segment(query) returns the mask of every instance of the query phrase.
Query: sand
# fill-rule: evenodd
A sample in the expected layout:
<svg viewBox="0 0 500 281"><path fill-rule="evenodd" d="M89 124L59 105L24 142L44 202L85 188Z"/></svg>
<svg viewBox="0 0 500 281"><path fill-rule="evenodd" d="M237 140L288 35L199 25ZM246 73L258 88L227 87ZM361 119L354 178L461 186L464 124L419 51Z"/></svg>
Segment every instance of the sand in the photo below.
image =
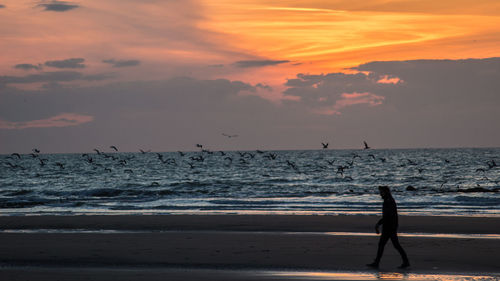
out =
<svg viewBox="0 0 500 281"><path fill-rule="evenodd" d="M1 280L113 280L113 276L125 280L277 280L276 276L263 277L257 272L275 270L367 271L365 264L372 261L376 253L378 236L330 235L323 232L372 232L378 217L372 216L296 216L264 215L156 215L152 216L50 216L0 217L0 246ZM500 239L413 237L400 237L400 242L407 252L413 266L404 272L438 274L451 272L473 274L500 274ZM412 217L400 216L400 231L410 233L500 234L500 218L440 217ZM381 271L398 272L397 266L401 263L400 257L389 242L381 264ZM4 230L22 230L42 229L67 230L64 232L9 232ZM83 230L121 230L117 231L82 233Z"/></svg>

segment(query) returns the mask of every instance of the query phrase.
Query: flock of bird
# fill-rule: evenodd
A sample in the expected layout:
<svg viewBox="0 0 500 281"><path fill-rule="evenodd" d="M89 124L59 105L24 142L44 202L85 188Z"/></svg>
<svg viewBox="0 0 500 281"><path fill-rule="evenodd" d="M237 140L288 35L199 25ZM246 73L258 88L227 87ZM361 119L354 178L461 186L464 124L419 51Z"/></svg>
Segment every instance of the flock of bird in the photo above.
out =
<svg viewBox="0 0 500 281"><path fill-rule="evenodd" d="M142 154L148 154L155 155L158 161L165 165L178 166L185 163L192 169L196 168L209 157L223 157L223 162L227 167L234 163L238 163L241 165L247 165L258 156L269 161L275 161L278 157L277 153L258 150L251 152L247 151L243 152L231 152L219 151L215 152L205 148L201 143L194 146L200 151L192 153L177 151L182 160L180 163L178 158L172 157L166 158L164 154L151 152L151 150L138 150ZM112 171L109 161L122 168L124 173L134 173L134 171L128 167L128 163L134 160L135 155L128 153L121 154L115 145L108 146L112 152L105 152L98 149L93 149L94 153L85 153L81 154L81 158L88 164L96 168L101 168L108 173ZM362 158L359 154L352 152L349 159L342 163L335 164L336 160L324 159L325 163L319 167L330 169L345 180L353 180L352 176L345 174L349 169L353 168L357 158ZM33 148L31 153L27 155L22 155L18 153L13 153L6 158L5 166L14 169L24 170L25 168L17 161L25 157L31 158L38 162L40 167L46 167L49 163L49 159L43 157L39 149ZM476 169L475 172L484 174L487 171L498 167L495 161L492 159L487 162L485 167ZM425 169L415 161L407 158L405 163L399 164L402 166L415 166L420 175ZM287 159L283 159L282 163L296 172L300 173L301 169L294 161ZM377 157L374 153L366 155L374 161L379 161L384 163L388 160L383 157ZM53 165L57 166L60 170L65 170L65 164L61 162L54 162ZM364 140L362 150L370 150L371 148ZM328 149L329 142L321 142L322 149ZM224 137L231 138L239 137L238 135L222 134ZM107 159L109 162L103 163L101 159ZM449 159L444 159L444 163L450 163ZM448 181L443 180L441 187ZM486 176L483 177L489 180Z"/></svg>

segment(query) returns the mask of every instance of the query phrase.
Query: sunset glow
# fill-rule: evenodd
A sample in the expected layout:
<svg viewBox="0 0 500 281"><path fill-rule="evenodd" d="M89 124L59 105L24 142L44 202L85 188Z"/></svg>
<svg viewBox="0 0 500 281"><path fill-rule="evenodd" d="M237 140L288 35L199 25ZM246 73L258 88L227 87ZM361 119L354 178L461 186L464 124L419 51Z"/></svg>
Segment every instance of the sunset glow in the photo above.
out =
<svg viewBox="0 0 500 281"><path fill-rule="evenodd" d="M115 109L125 116L136 116L123 112L132 109L110 100L109 96L129 88L120 83L138 83L146 87L129 94L132 99L139 93L151 94L149 83L172 82L173 93L188 91L184 88L177 89L179 78L188 78L197 83L214 83L225 89L215 89L214 93L234 91L235 96L227 99L227 108L253 96L274 109L309 115L314 119L319 115L339 119L348 110L362 114L393 112L403 107L393 104L409 102L424 84L430 96L438 88L427 80L457 69L455 76L471 76L472 66L482 65L477 71L491 74L491 88L481 90L487 98L495 80L494 64L483 61L500 56L500 3L495 0L423 1L397 0L350 1L290 0L280 1L246 0L238 1L220 0L156 1L89 0L80 2L49 0L26 1L0 0L0 94L25 90L29 99L37 90L47 94L46 103L55 98L54 92L60 93L58 100L71 96L62 93L72 89L78 98L96 91L104 93L98 98L108 98L109 109ZM83 104L85 108L65 110L62 103L51 101L61 107L51 112L37 112L24 118L21 111L11 111L7 102L0 119L3 128L30 128L40 120L47 120L46 124L71 125L75 123L55 123L47 117L68 114L93 117L88 123L95 123L95 101ZM187 100L186 108L201 100L208 109L210 101L219 104L218 97ZM9 101L26 110L19 94L11 94ZM456 93L454 78L443 78L450 93ZM332 131L325 120L321 130L325 134ZM190 87L189 92L200 92L202 88ZM249 112L261 111L263 105L257 106ZM155 121L166 117L159 111ZM24 119L28 125L13 125ZM293 116L299 120L308 120L306 116ZM303 128L311 127L310 120L303 124ZM467 65L464 71L458 71L460 65ZM444 97L438 100L461 101ZM402 90L407 91L406 95L394 93ZM238 125L226 125L234 131ZM167 97L165 103L176 103ZM175 120L186 120L176 115ZM485 83L474 80L478 86ZM144 101L148 106L157 104ZM277 127L288 128L285 124Z"/></svg>

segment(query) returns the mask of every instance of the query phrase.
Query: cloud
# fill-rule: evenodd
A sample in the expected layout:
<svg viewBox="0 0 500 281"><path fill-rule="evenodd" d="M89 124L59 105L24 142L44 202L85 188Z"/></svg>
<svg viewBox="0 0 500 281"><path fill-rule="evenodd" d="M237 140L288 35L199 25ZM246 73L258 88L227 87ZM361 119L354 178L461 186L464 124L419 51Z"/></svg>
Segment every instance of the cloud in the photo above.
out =
<svg viewBox="0 0 500 281"><path fill-rule="evenodd" d="M54 0L48 3L42 3L38 4L39 7L43 7L45 11L65 12L79 7L80 6L76 4L71 2Z"/></svg>
<svg viewBox="0 0 500 281"><path fill-rule="evenodd" d="M237 66L237 67L246 68L256 67L260 67L276 65L291 62L287 60L244 60L242 61L238 61L233 64Z"/></svg>
<svg viewBox="0 0 500 281"><path fill-rule="evenodd" d="M13 67L17 69L28 70L40 70L42 69L42 65L40 64L36 65L32 64L18 64Z"/></svg>
<svg viewBox="0 0 500 281"><path fill-rule="evenodd" d="M51 117L45 119L26 121L22 121L18 122L8 121L0 119L0 129L17 129L40 128L63 127L76 126L93 121L94 119L92 116L76 114L77 113L61 113L61 114Z"/></svg>
<svg viewBox="0 0 500 281"><path fill-rule="evenodd" d="M0 76L0 88L2 85L15 84L24 84L44 82L50 83L55 82L67 82L79 80L90 81L96 81L108 79L115 77L111 74L99 74L85 75L82 73L74 71L56 71L54 72L45 72L23 76Z"/></svg>
<svg viewBox="0 0 500 281"><path fill-rule="evenodd" d="M117 67L117 68L121 67L125 67L136 66L140 65L140 61L138 60L122 60L109 59L105 60L102 60L103 63L111 64L113 67Z"/></svg>
<svg viewBox="0 0 500 281"><path fill-rule="evenodd" d="M300 74L286 82L287 89L284 93L288 99L277 104L246 92L265 92L266 84L252 84L224 79L208 80L181 78L153 81L111 83L83 87L67 83L61 88L26 90L7 87L0 90L0 119L12 122L30 122L34 120L45 120L63 113L72 113L93 117L94 121L81 126L32 130L0 130L0 152L19 151L33 146L33 139L47 151L88 151L105 143L113 143L131 152L143 147L158 151L193 150L196 143L201 143L210 149L303 149L318 148L318 140L333 139L330 145L336 148L357 148L364 138L374 148L435 147L499 147L500 131L495 129L500 118L500 94L500 57L478 60L427 60L372 62L358 66L359 73ZM220 136L221 131L229 131L244 137L228 141ZM405 83L378 83L385 76L389 79L397 77ZM23 79L33 81L42 79L27 75Z"/></svg>
<svg viewBox="0 0 500 281"><path fill-rule="evenodd" d="M268 91L272 91L274 89L271 86L260 83L258 83L254 86L257 88L259 88L264 89Z"/></svg>
<svg viewBox="0 0 500 281"><path fill-rule="evenodd" d="M340 99L336 101L334 105L331 109L331 111L323 112L325 114L341 114L340 110L346 107L356 105L365 104L371 106L377 106L382 104L385 98L385 97L373 94L368 92L363 93L359 93L353 92L355 93L342 93Z"/></svg>
<svg viewBox="0 0 500 281"><path fill-rule="evenodd" d="M0 4L0 8L5 8L6 6L2 4Z"/></svg>
<svg viewBox="0 0 500 281"><path fill-rule="evenodd" d="M385 75L381 77L379 78L381 79L377 80L377 83L386 84L394 84L403 83L404 81L397 77L389 77L389 75Z"/></svg>
<svg viewBox="0 0 500 281"><path fill-rule="evenodd" d="M63 60L46 61L44 65L48 66L56 68L85 68L85 65L82 63L86 60L82 58L72 58Z"/></svg>

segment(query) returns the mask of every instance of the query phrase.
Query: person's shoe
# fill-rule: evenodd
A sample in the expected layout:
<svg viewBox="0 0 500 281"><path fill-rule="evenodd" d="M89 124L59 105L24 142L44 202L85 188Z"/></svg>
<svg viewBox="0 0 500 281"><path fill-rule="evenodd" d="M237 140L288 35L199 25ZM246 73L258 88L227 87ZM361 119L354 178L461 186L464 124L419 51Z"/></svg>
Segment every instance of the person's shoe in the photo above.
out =
<svg viewBox="0 0 500 281"><path fill-rule="evenodd" d="M377 269L378 267L379 269L379 264L375 262L367 264L366 265L366 266Z"/></svg>
<svg viewBox="0 0 500 281"><path fill-rule="evenodd" d="M405 269L409 267L410 267L410 263L409 262L405 262L398 267L400 269Z"/></svg>

